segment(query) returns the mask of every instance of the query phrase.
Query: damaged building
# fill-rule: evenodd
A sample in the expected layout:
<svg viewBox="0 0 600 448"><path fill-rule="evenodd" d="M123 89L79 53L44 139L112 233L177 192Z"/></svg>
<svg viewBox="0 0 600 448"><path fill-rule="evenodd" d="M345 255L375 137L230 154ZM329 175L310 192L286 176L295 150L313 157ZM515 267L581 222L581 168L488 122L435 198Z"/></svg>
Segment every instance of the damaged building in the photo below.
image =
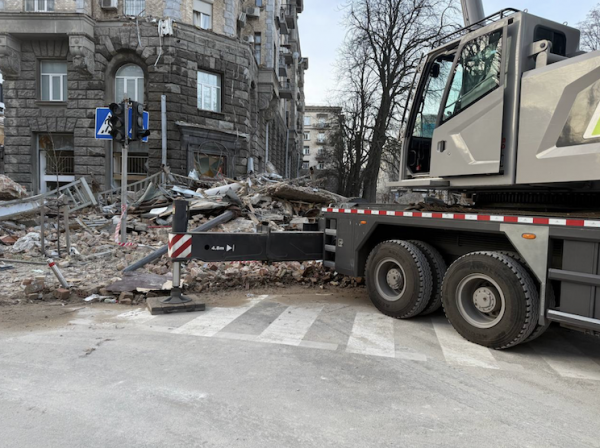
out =
<svg viewBox="0 0 600 448"><path fill-rule="evenodd" d="M303 11L303 0L176 0L3 0L0 4L0 71L4 77L5 128L4 173L34 193L44 192L84 176L98 192L120 185L121 144L96 138L95 110L126 98L143 103L150 115L150 137L147 143L133 142L129 150L128 172L130 181L142 179L160 169L162 161L161 96L166 95L167 125L167 162L172 172L185 175L194 170L203 177L223 176L234 177L253 171L265 171L269 161L283 177L296 177L301 166L304 102L303 82L309 59L302 56L298 31L298 15Z"/></svg>

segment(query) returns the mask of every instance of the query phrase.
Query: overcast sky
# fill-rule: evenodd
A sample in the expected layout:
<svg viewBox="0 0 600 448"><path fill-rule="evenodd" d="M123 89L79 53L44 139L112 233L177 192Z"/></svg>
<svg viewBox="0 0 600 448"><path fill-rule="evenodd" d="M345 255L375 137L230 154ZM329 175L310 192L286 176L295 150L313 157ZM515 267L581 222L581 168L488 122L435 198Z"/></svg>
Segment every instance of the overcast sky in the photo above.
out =
<svg viewBox="0 0 600 448"><path fill-rule="evenodd" d="M337 56L337 51L344 39L345 31L343 24L343 7L347 0L304 0L304 11L300 16L300 27L302 51L303 56L309 58L309 69L306 73L305 88L307 105L320 105L327 104L331 93L336 87L337 83L334 63ZM506 7L512 7L523 10L527 9L530 13L560 22L567 22L571 25L575 25L583 19L589 10L597 4L600 0L512 0L508 2L504 0L483 0L486 16Z"/></svg>

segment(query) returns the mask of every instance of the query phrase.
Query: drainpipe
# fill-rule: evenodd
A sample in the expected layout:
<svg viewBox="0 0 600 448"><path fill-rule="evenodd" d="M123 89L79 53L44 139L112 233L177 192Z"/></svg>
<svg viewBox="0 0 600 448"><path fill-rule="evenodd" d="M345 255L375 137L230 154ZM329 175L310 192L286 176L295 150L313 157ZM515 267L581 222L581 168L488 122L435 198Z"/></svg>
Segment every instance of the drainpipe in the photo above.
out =
<svg viewBox="0 0 600 448"><path fill-rule="evenodd" d="M162 145L162 158L161 160L163 171L162 170L161 180L164 185L166 182L166 177L164 169L167 164L167 124L166 101L166 95L161 95L161 123Z"/></svg>
<svg viewBox="0 0 600 448"><path fill-rule="evenodd" d="M269 135L270 125L270 121L267 121L266 128L266 136L265 155L265 167L269 160Z"/></svg>

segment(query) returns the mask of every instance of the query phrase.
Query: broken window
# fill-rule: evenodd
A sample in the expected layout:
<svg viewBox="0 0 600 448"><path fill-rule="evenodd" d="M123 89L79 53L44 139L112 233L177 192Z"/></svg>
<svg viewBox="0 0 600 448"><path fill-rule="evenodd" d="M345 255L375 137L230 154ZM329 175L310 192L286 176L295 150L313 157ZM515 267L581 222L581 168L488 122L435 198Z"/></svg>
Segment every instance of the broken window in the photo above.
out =
<svg viewBox="0 0 600 448"><path fill-rule="evenodd" d="M75 181L74 154L74 139L73 135L40 134L37 139L39 159L39 180L38 184L40 193L51 191L59 187Z"/></svg>
<svg viewBox="0 0 600 448"><path fill-rule="evenodd" d="M211 178L225 176L227 175L227 157L222 155L207 154L200 152L194 152L194 166L200 177L209 177Z"/></svg>

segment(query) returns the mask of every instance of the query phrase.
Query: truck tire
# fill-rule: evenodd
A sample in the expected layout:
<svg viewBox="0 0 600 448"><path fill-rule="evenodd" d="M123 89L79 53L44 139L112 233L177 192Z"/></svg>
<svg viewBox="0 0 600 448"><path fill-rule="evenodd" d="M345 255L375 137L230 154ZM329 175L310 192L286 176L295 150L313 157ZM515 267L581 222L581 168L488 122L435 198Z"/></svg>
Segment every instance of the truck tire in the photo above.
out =
<svg viewBox="0 0 600 448"><path fill-rule="evenodd" d="M518 262L524 267L538 286L538 282L535 276L526 262L517 252L501 251L499 253L506 255ZM537 324L534 330L529 337L525 339L524 343L527 343L537 339L549 328L552 322L547 319L544 325ZM547 285L547 298L548 304L547 308L554 308L556 305L556 298L553 286L549 282ZM539 287L538 292L539 294Z"/></svg>
<svg viewBox="0 0 600 448"><path fill-rule="evenodd" d="M427 315L433 313L442 307L442 297L441 290L444 277L447 270L447 265L440 253L431 245L421 241L412 240L408 241L418 247L425 256L431 269L432 275L432 291L430 300L425 309L419 315Z"/></svg>
<svg viewBox="0 0 600 448"><path fill-rule="evenodd" d="M442 289L442 301L447 318L460 335L473 343L496 349L505 349L521 343L531 335L537 324L539 309L538 290L527 270L511 257L495 252L474 252L461 257L450 266L446 274Z"/></svg>
<svg viewBox="0 0 600 448"><path fill-rule="evenodd" d="M391 240L379 244L371 251L366 264L366 284L368 293L375 307L384 314L396 318L408 318L418 315L428 304L431 296L432 280L431 270L425 256L415 245L405 241Z"/></svg>
<svg viewBox="0 0 600 448"><path fill-rule="evenodd" d="M545 333L548 329L552 323L550 320L546 319L546 323L543 325L537 324L534 330L528 338L523 342L527 343L535 340ZM553 286L549 283L547 283L547 295L546 295L548 303L547 309L554 308L556 305L556 297Z"/></svg>

